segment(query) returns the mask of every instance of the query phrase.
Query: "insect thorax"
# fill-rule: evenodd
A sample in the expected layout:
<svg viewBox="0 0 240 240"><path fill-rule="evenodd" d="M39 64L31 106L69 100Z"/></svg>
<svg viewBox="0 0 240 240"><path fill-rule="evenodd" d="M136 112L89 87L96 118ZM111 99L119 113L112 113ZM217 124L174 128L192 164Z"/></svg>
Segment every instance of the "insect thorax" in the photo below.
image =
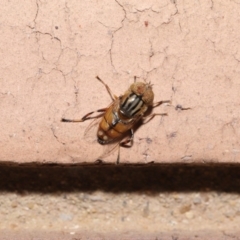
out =
<svg viewBox="0 0 240 240"><path fill-rule="evenodd" d="M141 95L134 94L136 93L132 93L127 96L123 96L120 102L120 113L128 118L133 118L136 114L145 112L145 108L144 106L145 104L143 100Z"/></svg>

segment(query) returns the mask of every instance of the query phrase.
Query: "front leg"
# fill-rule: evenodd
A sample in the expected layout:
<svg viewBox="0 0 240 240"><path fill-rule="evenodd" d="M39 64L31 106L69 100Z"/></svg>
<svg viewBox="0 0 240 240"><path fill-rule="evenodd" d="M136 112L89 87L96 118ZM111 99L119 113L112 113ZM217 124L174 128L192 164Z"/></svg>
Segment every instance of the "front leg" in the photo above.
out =
<svg viewBox="0 0 240 240"><path fill-rule="evenodd" d="M154 108L161 105L165 103L171 103L171 101L169 100L162 100L164 101L160 101L152 104L152 108Z"/></svg>

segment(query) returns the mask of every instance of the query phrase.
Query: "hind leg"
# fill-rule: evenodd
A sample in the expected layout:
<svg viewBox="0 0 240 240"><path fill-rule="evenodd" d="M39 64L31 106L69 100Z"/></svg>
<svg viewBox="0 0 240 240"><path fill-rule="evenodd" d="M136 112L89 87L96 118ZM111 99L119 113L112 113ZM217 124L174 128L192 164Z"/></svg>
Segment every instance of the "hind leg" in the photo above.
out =
<svg viewBox="0 0 240 240"><path fill-rule="evenodd" d="M132 147L133 143L134 135L133 129L130 129L130 137L127 138L121 141L118 145L118 154L116 164L119 164L120 160L120 149L121 147L125 147L129 148Z"/></svg>

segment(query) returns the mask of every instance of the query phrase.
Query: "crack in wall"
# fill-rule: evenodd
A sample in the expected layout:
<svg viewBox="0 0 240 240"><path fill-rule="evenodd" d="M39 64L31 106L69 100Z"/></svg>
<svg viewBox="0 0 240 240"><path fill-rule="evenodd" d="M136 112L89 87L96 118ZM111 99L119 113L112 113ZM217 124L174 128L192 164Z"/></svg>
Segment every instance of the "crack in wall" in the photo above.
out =
<svg viewBox="0 0 240 240"><path fill-rule="evenodd" d="M36 20L38 16L39 11L39 7L38 0L36 0L36 4L37 8L35 17L33 21L34 23L34 29L36 26Z"/></svg>
<svg viewBox="0 0 240 240"><path fill-rule="evenodd" d="M38 34L45 35L47 35L51 37L51 39L55 39L55 40L59 41L61 48L62 46L62 44L60 39L54 36L50 33L46 32L43 32L36 30L34 31L33 32L33 33ZM39 38L37 36L36 34L36 36L37 41L39 41ZM32 29L29 25L28 27Z"/></svg>
<svg viewBox="0 0 240 240"><path fill-rule="evenodd" d="M180 111L190 110L193 108L188 107L184 107L180 104L178 104L175 106L175 110Z"/></svg>
<svg viewBox="0 0 240 240"><path fill-rule="evenodd" d="M117 29L111 33L111 43L109 51L109 53L111 65L113 68L114 72L118 72L117 71L115 67L113 62L112 51L114 44L114 37L115 33L119 31L123 27L125 19L126 19L126 11L122 4L118 3L120 2L116 0L115 1L122 9L124 13L124 16L122 20L121 21L121 26Z"/></svg>
<svg viewBox="0 0 240 240"><path fill-rule="evenodd" d="M63 145L67 144L66 143L59 140L58 136L57 136L55 128L53 124L51 124L50 127L52 133L57 142L58 142Z"/></svg>

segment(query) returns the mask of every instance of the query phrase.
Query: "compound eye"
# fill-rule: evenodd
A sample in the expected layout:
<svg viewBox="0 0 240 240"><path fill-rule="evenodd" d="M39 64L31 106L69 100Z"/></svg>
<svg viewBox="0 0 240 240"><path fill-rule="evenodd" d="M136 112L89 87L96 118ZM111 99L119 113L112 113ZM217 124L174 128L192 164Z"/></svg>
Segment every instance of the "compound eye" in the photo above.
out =
<svg viewBox="0 0 240 240"><path fill-rule="evenodd" d="M136 94L137 95L143 95L145 91L145 85L147 84L140 82L138 82L133 84L132 83L131 88L132 92Z"/></svg>
<svg viewBox="0 0 240 240"><path fill-rule="evenodd" d="M150 105L152 105L154 99L154 95L152 89L148 88L145 92L142 98L145 103L145 104Z"/></svg>

